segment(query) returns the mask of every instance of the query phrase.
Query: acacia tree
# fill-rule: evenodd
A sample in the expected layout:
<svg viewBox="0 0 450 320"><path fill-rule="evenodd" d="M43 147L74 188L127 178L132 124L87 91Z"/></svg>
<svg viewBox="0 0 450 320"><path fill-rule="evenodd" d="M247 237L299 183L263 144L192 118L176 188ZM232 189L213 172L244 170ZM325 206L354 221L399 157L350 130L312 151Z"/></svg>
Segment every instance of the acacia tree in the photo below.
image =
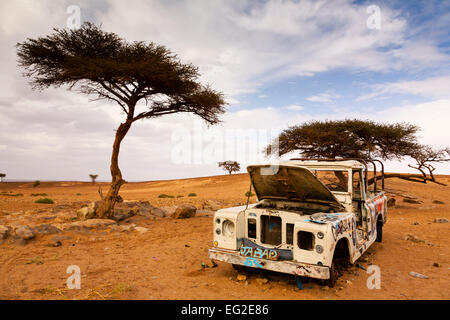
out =
<svg viewBox="0 0 450 320"><path fill-rule="evenodd" d="M219 162L218 165L220 167L224 170L229 172L230 176L232 173L233 172L239 172L240 170L240 165L238 162L234 161L227 161L223 162Z"/></svg>
<svg viewBox="0 0 450 320"><path fill-rule="evenodd" d="M446 149L437 154L429 151L427 146L419 145L416 134L420 130L417 126L407 123L397 123L393 124L379 123L369 120L347 119L334 121L327 120L323 121L311 121L303 124L290 127L282 132L278 137L278 148L280 156L292 152L298 152L300 156L310 158L361 158L365 160L379 158L383 160L403 159L408 156L412 157L418 161L420 169L427 168L431 161L441 162ZM420 170L422 174L399 174L393 173L385 174L385 178L397 178L417 182L436 181L433 176L424 180L424 171ZM268 156L272 151L272 143L263 150ZM375 179L369 179L369 184L374 183ZM434 168L428 173L432 174Z"/></svg>
<svg viewBox="0 0 450 320"><path fill-rule="evenodd" d="M4 173L0 173L0 182L3 182L3 178L7 177L6 176L6 174Z"/></svg>
<svg viewBox="0 0 450 320"><path fill-rule="evenodd" d="M98 175L96 174L91 174L89 175L91 179L93 184L95 184L96 180L98 177Z"/></svg>
<svg viewBox="0 0 450 320"><path fill-rule="evenodd" d="M212 125L220 122L219 115L225 112L225 102L222 94L200 83L198 68L190 64L182 63L177 56L165 47L154 43L128 42L113 33L106 32L93 24L86 22L77 30L55 29L51 35L34 39L29 38L25 41L17 44L18 64L25 70L24 75L30 78L33 88L41 90L50 87L68 86L69 90L75 89L82 93L96 96L95 100L105 99L117 103L125 115L125 120L121 123L116 131L110 166L112 181L110 188L96 212L96 216L103 218L112 216L115 202L119 200L119 189L125 182L119 169L118 158L121 143L133 123L140 120L178 113L193 113Z"/></svg>
<svg viewBox="0 0 450 320"><path fill-rule="evenodd" d="M408 166L415 169L419 170L421 172L423 181L425 183L429 181L444 185L446 185L442 183L437 181L434 175L435 168L434 164L438 163L442 163L450 161L450 148L435 149L429 146L420 146L422 147L416 150L410 155L416 162L415 166L410 164ZM428 176L426 171L428 171L429 178Z"/></svg>

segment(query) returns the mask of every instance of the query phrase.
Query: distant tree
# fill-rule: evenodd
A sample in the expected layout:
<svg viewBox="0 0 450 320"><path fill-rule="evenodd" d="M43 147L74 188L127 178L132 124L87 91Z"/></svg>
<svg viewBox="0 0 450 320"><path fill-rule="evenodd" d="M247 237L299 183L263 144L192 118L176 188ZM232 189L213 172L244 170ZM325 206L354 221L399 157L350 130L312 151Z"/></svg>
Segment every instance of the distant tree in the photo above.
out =
<svg viewBox="0 0 450 320"><path fill-rule="evenodd" d="M392 124L380 123L369 120L348 119L333 121L311 121L303 124L290 127L282 132L273 143L269 145L263 150L268 156L273 152L274 144L278 141L279 156L296 151L300 157L311 158L351 158L391 160L395 159L400 160L410 156L417 161L418 166L412 167L419 170L422 174L403 174L391 173L385 174L385 178L398 178L415 182L422 182L431 181L437 183L433 175L434 168L430 163L448 161L445 157L449 150L445 149L436 151L427 146L419 145L416 135L420 127L407 123L396 123ZM430 177L425 174L424 170L428 170ZM369 184L374 183L375 179L371 178ZM335 172L339 179L344 178L338 176L340 172Z"/></svg>
<svg viewBox="0 0 450 320"><path fill-rule="evenodd" d="M3 182L3 178L7 177L6 176L6 174L4 173L0 173L0 182Z"/></svg>
<svg viewBox="0 0 450 320"><path fill-rule="evenodd" d="M118 159L121 142L133 124L138 120L178 113L193 113L212 125L220 122L219 115L225 112L225 102L222 94L200 83L198 69L192 65L182 63L177 56L165 47L153 43L135 42L127 42L114 33L108 33L93 24L86 22L77 30L54 29L54 34L36 39L29 39L16 45L19 65L25 69L24 75L30 78L33 87L40 90L50 87L68 86L69 90L76 88L82 93L96 96L96 100L104 99L117 103L126 117L124 122L120 124L115 134L110 169L112 177L110 188L96 212L96 216L102 218L112 217L115 202L120 200L119 191L121 186L126 183L119 168Z"/></svg>
<svg viewBox="0 0 450 320"><path fill-rule="evenodd" d="M96 174L91 174L89 175L92 181L92 183L94 183L95 185L96 180L98 177L98 175Z"/></svg>
<svg viewBox="0 0 450 320"><path fill-rule="evenodd" d="M423 178L423 182L430 181L440 184L445 185L437 181L434 175L435 167L433 164L446 162L450 161L450 148L436 149L429 146L423 146L412 152L411 156L416 162L415 166L410 164L408 166L415 169L419 170L421 173ZM426 174L428 170L428 175Z"/></svg>
<svg viewBox="0 0 450 320"><path fill-rule="evenodd" d="M33 187L38 187L40 185L40 181L38 180L36 180L33 185Z"/></svg>
<svg viewBox="0 0 450 320"><path fill-rule="evenodd" d="M224 170L229 172L230 176L232 173L233 172L239 172L240 170L240 165L238 162L234 161L227 161L223 162L219 162L218 165L220 167Z"/></svg>

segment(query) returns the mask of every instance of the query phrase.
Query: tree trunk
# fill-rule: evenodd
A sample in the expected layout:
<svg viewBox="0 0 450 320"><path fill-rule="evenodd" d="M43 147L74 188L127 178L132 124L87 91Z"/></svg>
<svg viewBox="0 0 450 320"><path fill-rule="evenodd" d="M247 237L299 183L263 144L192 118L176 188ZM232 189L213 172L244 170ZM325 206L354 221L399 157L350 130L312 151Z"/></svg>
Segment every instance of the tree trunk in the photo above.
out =
<svg viewBox="0 0 450 320"><path fill-rule="evenodd" d="M112 177L112 181L109 189L100 206L96 211L96 216L100 218L108 218L112 217L115 203L120 199L119 194L120 187L127 182L122 179L122 175L118 163L118 158L120 149L120 145L123 139L129 130L131 126L131 121L127 121L124 123L120 124L116 132L111 159L111 164L110 169Z"/></svg>
<svg viewBox="0 0 450 320"><path fill-rule="evenodd" d="M428 180L429 181L440 185L447 186L446 184L437 181L427 177L424 178L422 175L418 174L411 174L391 173L386 173L384 177L385 179L392 178L397 178L408 181L422 183L426 184ZM373 177L368 180L368 185L370 185L374 183L374 179ZM381 176L377 176L377 181L381 180L383 176L379 175Z"/></svg>

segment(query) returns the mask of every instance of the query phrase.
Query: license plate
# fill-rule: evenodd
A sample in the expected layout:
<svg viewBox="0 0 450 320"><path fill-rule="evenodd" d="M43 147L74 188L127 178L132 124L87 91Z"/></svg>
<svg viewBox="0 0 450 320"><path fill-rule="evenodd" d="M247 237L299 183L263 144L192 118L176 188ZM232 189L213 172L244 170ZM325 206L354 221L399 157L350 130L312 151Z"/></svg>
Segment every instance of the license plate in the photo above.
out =
<svg viewBox="0 0 450 320"><path fill-rule="evenodd" d="M272 249L265 249L249 247L241 247L240 250L240 255L245 257L249 257L258 259L277 260L279 259L280 252L276 250Z"/></svg>

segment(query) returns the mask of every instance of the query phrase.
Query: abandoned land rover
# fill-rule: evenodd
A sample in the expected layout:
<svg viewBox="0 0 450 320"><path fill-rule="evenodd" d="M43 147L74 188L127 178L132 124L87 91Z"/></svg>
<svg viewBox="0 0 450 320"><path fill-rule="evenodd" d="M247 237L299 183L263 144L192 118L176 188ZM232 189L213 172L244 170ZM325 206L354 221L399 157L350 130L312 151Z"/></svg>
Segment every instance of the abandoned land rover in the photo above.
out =
<svg viewBox="0 0 450 320"><path fill-rule="evenodd" d="M377 190L377 169L375 161L358 159L293 159L276 165L254 165L247 168L251 181L250 194L253 186L258 200L255 204L218 210L214 215L213 230L214 235L213 248L209 249L209 259L231 263L236 269L243 266L314 278L321 279L330 287L334 287L337 277L336 262L345 258L352 264L376 241L382 242L382 228L386 221L387 200L384 194L384 168L382 162L381 190ZM369 181L368 172L369 165L373 166L373 175Z"/></svg>

